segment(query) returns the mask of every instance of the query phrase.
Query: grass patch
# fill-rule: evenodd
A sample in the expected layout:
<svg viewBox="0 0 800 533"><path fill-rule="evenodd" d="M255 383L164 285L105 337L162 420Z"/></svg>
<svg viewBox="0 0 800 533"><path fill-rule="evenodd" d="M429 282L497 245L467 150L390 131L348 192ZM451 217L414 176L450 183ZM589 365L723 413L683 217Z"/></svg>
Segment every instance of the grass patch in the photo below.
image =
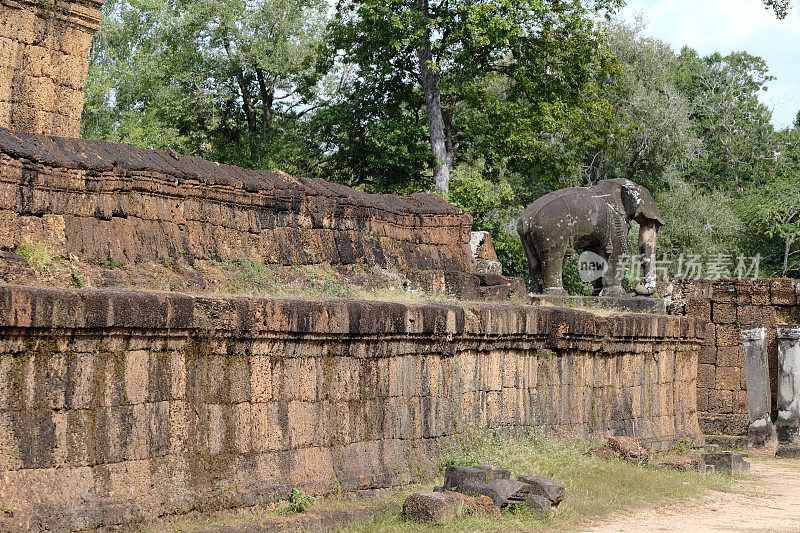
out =
<svg viewBox="0 0 800 533"><path fill-rule="evenodd" d="M449 452L441 465L460 464L465 465L486 463L508 468L514 476L522 474L540 475L563 483L567 488L567 495L554 518L541 520L525 509L519 509L514 512L505 511L501 520L475 516L464 516L442 526L425 526L409 521L398 511L387 512L371 521L356 525L344 530L351 533L384 532L482 532L523 531L542 528L570 529L578 527L589 520L615 512L656 505L672 500L695 498L710 490L731 491L733 481L720 475L657 469L616 460L605 460L592 456L590 443L578 440L547 440L532 432L524 436L482 436L478 433L464 437Z"/></svg>
<svg viewBox="0 0 800 533"><path fill-rule="evenodd" d="M19 245L15 251L18 255L24 258L28 263L38 274L43 276L51 274L51 265L56 255L52 250L49 244L44 242L32 243L26 241Z"/></svg>

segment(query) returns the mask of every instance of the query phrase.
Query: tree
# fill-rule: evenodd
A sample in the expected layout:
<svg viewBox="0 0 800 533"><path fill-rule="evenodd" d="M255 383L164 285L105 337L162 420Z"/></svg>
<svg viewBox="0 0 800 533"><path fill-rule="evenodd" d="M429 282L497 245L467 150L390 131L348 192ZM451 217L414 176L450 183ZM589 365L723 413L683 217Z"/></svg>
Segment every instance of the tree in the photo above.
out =
<svg viewBox="0 0 800 533"><path fill-rule="evenodd" d="M298 121L313 107L299 91L301 78L309 67L306 58L320 39L324 23L325 2L321 0L220 0L212 3L199 0L113 0L104 5L105 20L93 43L83 133L88 137L104 138L152 148L173 147L183 152L252 167L283 165L285 155L294 158L312 148L297 130Z"/></svg>
<svg viewBox="0 0 800 533"><path fill-rule="evenodd" d="M787 15L790 8L791 0L762 0L764 4L767 9L773 9L775 13L777 18L784 19Z"/></svg>
<svg viewBox="0 0 800 533"><path fill-rule="evenodd" d="M734 52L726 56L715 53L702 58L692 49L685 47L679 55L675 74L677 86L691 104L691 118L702 144L698 158L693 161L686 173L688 179L707 188L730 187L741 193L748 187L758 183L774 160L773 130L770 110L758 100L758 94L766 89L766 84L773 79L768 73L768 67L763 59L743 52Z"/></svg>
<svg viewBox="0 0 800 533"><path fill-rule="evenodd" d="M527 99L525 114L529 108L539 112L550 104L561 113L571 98L578 98L597 68L590 56L602 47L592 19L592 10L578 0L373 0L339 0L329 47L332 66L334 57L357 67L357 80L353 82L358 94L367 94L387 107L415 115L421 102L432 161L432 172L436 190L443 194L448 192L451 171L462 148L475 142L475 137L460 119L466 108L479 109L482 103L497 110L519 111L519 99ZM601 0L592 4L597 12L617 6L617 0ZM490 88L499 86L486 81L491 75L502 78L499 82L506 94L492 94ZM516 107L508 108L508 95L518 100Z"/></svg>
<svg viewBox="0 0 800 533"><path fill-rule="evenodd" d="M780 142L778 146L778 163L775 167L775 173L760 187L754 188L742 200L744 216L755 224L760 237L778 238L783 242L782 251L781 274L784 278L790 270L796 270L789 260L799 252L792 247L800 240L800 197L797 193L800 188L800 130L792 129L779 132Z"/></svg>
<svg viewBox="0 0 800 533"><path fill-rule="evenodd" d="M677 59L668 44L640 35L644 25L638 21L630 26L617 22L608 25L607 30L611 49L621 65L623 75L606 89L614 109L612 129L614 133L598 145L589 146L585 157L584 170L589 182L610 178L628 178L656 191L667 186L668 177L672 177L676 168L683 167L695 157L700 145L690 114L691 107L687 97L677 89L674 76Z"/></svg>

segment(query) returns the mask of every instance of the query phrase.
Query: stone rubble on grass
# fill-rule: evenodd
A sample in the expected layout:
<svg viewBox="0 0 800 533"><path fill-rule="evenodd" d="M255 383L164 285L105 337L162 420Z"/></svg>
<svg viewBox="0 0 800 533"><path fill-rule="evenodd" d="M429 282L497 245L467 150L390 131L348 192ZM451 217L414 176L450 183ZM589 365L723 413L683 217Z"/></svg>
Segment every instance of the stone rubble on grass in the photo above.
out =
<svg viewBox="0 0 800 533"><path fill-rule="evenodd" d="M446 519L450 514L444 511L436 514L426 509L442 505L438 502L451 501L445 495L459 493L468 498L462 501L469 513L471 508L481 508L484 514L499 515L499 509L513 505L526 505L541 517L551 516L565 496L565 487L557 482L538 476L519 476L518 480L512 480L508 470L487 465L463 466L450 465L446 468L444 486L435 488L433 492L414 493L404 505L404 512L413 519L430 523L440 523L431 520ZM458 510L451 515L456 516Z"/></svg>
<svg viewBox="0 0 800 533"><path fill-rule="evenodd" d="M405 501L402 508L405 515L416 521L429 524L441 524L463 514L497 517L501 515L500 510L490 497L483 495L476 497L471 497L461 493L453 492L439 492L421 491L410 495Z"/></svg>

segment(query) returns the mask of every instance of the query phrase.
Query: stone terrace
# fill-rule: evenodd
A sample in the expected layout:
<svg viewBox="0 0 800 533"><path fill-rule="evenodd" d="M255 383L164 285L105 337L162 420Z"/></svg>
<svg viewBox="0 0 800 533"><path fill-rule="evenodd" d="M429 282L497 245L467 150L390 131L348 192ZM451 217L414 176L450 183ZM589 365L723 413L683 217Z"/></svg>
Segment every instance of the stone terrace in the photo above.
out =
<svg viewBox="0 0 800 533"><path fill-rule="evenodd" d="M145 293L0 287L0 490L4 505L15 508L13 517L0 517L0 529L18 531L50 529L65 531L133 523L190 511L245 507L284 497L292 486L317 494L394 486L417 479L436 468L441 447L469 428L517 431L536 426L550 434L635 435L657 446L672 447L685 437L702 443L696 412L696 370L703 323L690 318L639 314L604 317L574 310L489 304L462 307L405 305L375 302L205 298L171 293Z"/></svg>

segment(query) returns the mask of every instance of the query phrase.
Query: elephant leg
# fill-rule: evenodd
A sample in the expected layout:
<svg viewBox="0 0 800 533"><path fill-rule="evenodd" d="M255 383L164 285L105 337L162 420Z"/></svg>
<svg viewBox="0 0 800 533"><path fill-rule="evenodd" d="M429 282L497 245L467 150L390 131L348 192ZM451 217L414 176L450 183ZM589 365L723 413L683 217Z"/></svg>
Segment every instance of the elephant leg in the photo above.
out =
<svg viewBox="0 0 800 533"><path fill-rule="evenodd" d="M533 246L530 240L530 236L526 236L521 238L527 261L528 261L529 269L530 289L533 293L537 293L542 290L541 264Z"/></svg>
<svg viewBox="0 0 800 533"><path fill-rule="evenodd" d="M539 254L544 288L543 292L546 294L567 294L563 287L563 264L566 253L566 245L560 248L551 249Z"/></svg>
<svg viewBox="0 0 800 533"><path fill-rule="evenodd" d="M608 266L608 270L602 279L602 284L603 288L600 293L601 296L618 297L626 296L627 294L622 286L622 281L624 274L624 265L621 256L617 254L610 254L607 258Z"/></svg>

